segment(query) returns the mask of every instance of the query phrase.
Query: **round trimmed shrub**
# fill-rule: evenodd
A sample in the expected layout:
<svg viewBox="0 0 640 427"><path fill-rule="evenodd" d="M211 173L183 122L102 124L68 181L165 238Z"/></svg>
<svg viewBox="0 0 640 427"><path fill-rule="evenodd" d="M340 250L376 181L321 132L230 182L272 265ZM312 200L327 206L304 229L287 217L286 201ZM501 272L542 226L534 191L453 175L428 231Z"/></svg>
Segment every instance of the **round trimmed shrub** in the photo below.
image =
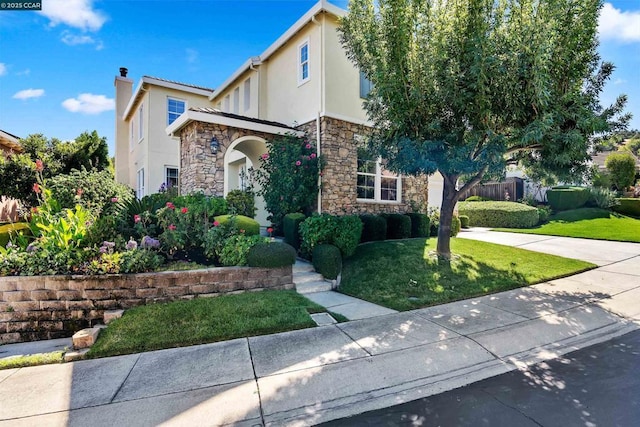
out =
<svg viewBox="0 0 640 427"><path fill-rule="evenodd" d="M271 242L269 243L259 243L251 247L247 255L247 265L251 267L272 268L277 268L292 265L295 263L296 257L296 250L291 246L285 243L279 242Z"/></svg>
<svg viewBox="0 0 640 427"><path fill-rule="evenodd" d="M616 200L620 203L612 208L614 211L624 215L627 215L636 217L640 217L640 198L619 198Z"/></svg>
<svg viewBox="0 0 640 427"><path fill-rule="evenodd" d="M454 215L452 218L450 232L450 236L453 237L458 236L456 235L460 232L461 226L461 221L458 216Z"/></svg>
<svg viewBox="0 0 640 427"><path fill-rule="evenodd" d="M473 196L471 196L464 200L465 201L469 202L484 201L492 201L492 199L486 197L475 195Z"/></svg>
<svg viewBox="0 0 640 427"><path fill-rule="evenodd" d="M255 203L255 196L253 192L240 190L236 189L229 192L226 197L227 206L230 213L246 216L254 219L256 210Z"/></svg>
<svg viewBox="0 0 640 427"><path fill-rule="evenodd" d="M429 237L430 231L430 221L428 215L421 213L407 213L406 216L410 217L411 225L411 238L424 237Z"/></svg>
<svg viewBox="0 0 640 427"><path fill-rule="evenodd" d="M462 215L468 216L471 224L480 227L530 228L538 224L539 220L538 209L520 203L512 202L490 201L492 202L475 202L469 203L463 202L459 204L458 212Z"/></svg>
<svg viewBox="0 0 640 427"><path fill-rule="evenodd" d="M340 250L336 246L327 244L320 244L313 249L312 261L315 271L321 274L324 278L332 280L336 279L342 270L342 258Z"/></svg>
<svg viewBox="0 0 640 427"><path fill-rule="evenodd" d="M385 240L387 233L387 222L385 218L381 216L377 215L369 214L364 214L359 217L363 224L363 228L362 232L361 241L362 242L378 241Z"/></svg>
<svg viewBox="0 0 640 427"><path fill-rule="evenodd" d="M363 225L359 217L355 216L335 216L327 214L315 214L303 221L300 225L299 229L302 240L301 247L301 254L306 257L311 257L315 246L325 243L334 245L338 247L345 258L353 255L360 241Z"/></svg>
<svg viewBox="0 0 640 427"><path fill-rule="evenodd" d="M577 209L585 205L591 196L589 189L584 187L566 186L558 186L547 190L546 195L549 204L554 211L559 211Z"/></svg>
<svg viewBox="0 0 640 427"><path fill-rule="evenodd" d="M305 220L306 216L302 213L290 213L285 215L283 219L283 223L284 239L286 243L292 246L297 249L300 247L300 240L299 225Z"/></svg>
<svg viewBox="0 0 640 427"><path fill-rule="evenodd" d="M461 228L465 229L469 228L470 224L470 221L468 216L466 215L459 215L460 225L461 223Z"/></svg>
<svg viewBox="0 0 640 427"><path fill-rule="evenodd" d="M259 223L251 218L241 215L223 215L213 218L221 224L225 224L231 220L231 218L234 218L236 227L240 230L244 230L244 233L246 236L257 235L260 233L260 228Z"/></svg>
<svg viewBox="0 0 640 427"><path fill-rule="evenodd" d="M389 214L387 217L387 239L405 239L411 237L411 219L407 216L403 214Z"/></svg>

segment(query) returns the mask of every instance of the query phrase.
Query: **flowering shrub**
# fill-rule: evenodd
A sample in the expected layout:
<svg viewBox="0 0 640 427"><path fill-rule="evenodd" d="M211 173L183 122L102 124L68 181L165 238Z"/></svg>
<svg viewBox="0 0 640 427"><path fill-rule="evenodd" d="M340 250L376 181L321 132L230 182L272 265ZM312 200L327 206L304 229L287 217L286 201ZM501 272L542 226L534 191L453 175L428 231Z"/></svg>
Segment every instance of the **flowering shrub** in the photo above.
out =
<svg viewBox="0 0 640 427"><path fill-rule="evenodd" d="M278 232L282 230L282 221L285 214L299 212L309 215L313 210L319 189L318 178L322 168L322 161L316 153L314 145L308 141L288 134L268 143L268 152L261 156L261 168L254 171L254 178L261 188L258 192L265 200L266 208L270 213L269 219L275 226Z"/></svg>
<svg viewBox="0 0 640 427"><path fill-rule="evenodd" d="M247 257L249 252L252 247L259 243L265 243L270 242L268 238L256 235L251 236L247 236L243 234L239 234L228 237L224 242L218 255L221 264L225 266L242 266L247 265Z"/></svg>

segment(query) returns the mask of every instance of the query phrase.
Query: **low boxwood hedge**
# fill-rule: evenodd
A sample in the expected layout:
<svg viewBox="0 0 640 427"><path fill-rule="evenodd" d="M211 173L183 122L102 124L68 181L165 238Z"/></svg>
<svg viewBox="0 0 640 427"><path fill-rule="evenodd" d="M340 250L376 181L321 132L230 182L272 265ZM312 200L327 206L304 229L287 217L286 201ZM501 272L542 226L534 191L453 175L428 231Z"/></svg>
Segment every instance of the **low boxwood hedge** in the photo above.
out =
<svg viewBox="0 0 640 427"><path fill-rule="evenodd" d="M244 231L245 236L257 235L260 234L260 227L258 222L251 218L241 215L220 215L222 216L217 216L213 219L221 224L224 224L229 221L233 218L235 218L235 223L237 228Z"/></svg>
<svg viewBox="0 0 640 427"><path fill-rule="evenodd" d="M589 201L591 194L588 188L571 186L558 186L547 190L546 194L548 202L552 209L557 212L558 211L578 209L583 206Z"/></svg>
<svg viewBox="0 0 640 427"><path fill-rule="evenodd" d="M283 224L284 238L285 242L290 245L297 249L300 247L300 242L299 225L305 220L306 216L301 213L291 213L284 216L283 220Z"/></svg>
<svg viewBox="0 0 640 427"><path fill-rule="evenodd" d="M385 218L381 216L372 214L364 214L359 216L363 224L363 228L361 238L361 242L381 241L386 239L387 231L387 222Z"/></svg>
<svg viewBox="0 0 640 427"><path fill-rule="evenodd" d="M640 217L640 198L619 198L616 200L620 203L612 208L613 210L624 215L627 215L636 217Z"/></svg>
<svg viewBox="0 0 640 427"><path fill-rule="evenodd" d="M411 237L411 219L407 216L403 214L386 214L387 224L387 239L405 239Z"/></svg>
<svg viewBox="0 0 640 427"><path fill-rule="evenodd" d="M283 267L294 264L296 259L296 250L291 246L285 243L279 242L271 242L269 243L259 243L253 246L249 251L247 257L247 263L250 267L273 268Z"/></svg>
<svg viewBox="0 0 640 427"><path fill-rule="evenodd" d="M539 220L538 211L536 208L519 203L513 202L492 201L490 202L473 202L469 203L463 202L459 204L458 211L460 215L464 215L469 217L469 221L471 226L488 227L521 228L530 228L535 226Z"/></svg>
<svg viewBox="0 0 640 427"><path fill-rule="evenodd" d="M336 246L328 244L320 244L315 247L313 251L312 261L315 271L321 274L324 278L332 280L336 279L342 270L342 258L340 250Z"/></svg>
<svg viewBox="0 0 640 427"><path fill-rule="evenodd" d="M407 213L406 215L410 218L411 222L411 238L424 237L429 237L430 231L430 221L428 215L421 213Z"/></svg>

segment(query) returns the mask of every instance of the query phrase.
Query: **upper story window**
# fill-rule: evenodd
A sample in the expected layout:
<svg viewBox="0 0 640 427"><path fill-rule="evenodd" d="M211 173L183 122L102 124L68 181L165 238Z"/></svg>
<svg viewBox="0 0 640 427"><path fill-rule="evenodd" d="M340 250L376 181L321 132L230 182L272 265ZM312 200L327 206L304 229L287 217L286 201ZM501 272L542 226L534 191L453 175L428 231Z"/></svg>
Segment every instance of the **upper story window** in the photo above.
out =
<svg viewBox="0 0 640 427"><path fill-rule="evenodd" d="M372 159L364 150L358 150L357 188L357 198L361 200L380 202L393 202L398 203L401 199L401 177L385 168L384 163L380 158L376 159Z"/></svg>
<svg viewBox="0 0 640 427"><path fill-rule="evenodd" d="M144 104L141 104L138 113L138 129L139 143L144 137Z"/></svg>
<svg viewBox="0 0 640 427"><path fill-rule="evenodd" d="M225 112L229 112L230 110L230 95L226 95L224 99L224 104L223 111Z"/></svg>
<svg viewBox="0 0 640 427"><path fill-rule="evenodd" d="M360 71L360 96L362 99L366 99L371 91L373 87L373 83L368 79L364 73L364 72Z"/></svg>
<svg viewBox="0 0 640 427"><path fill-rule="evenodd" d="M145 193L145 175L144 168L142 168L137 171L137 175L136 196L138 199L142 199L146 194Z"/></svg>
<svg viewBox="0 0 640 427"><path fill-rule="evenodd" d="M298 49L298 83L300 84L304 83L310 79L309 70L309 41L307 40L300 45Z"/></svg>
<svg viewBox="0 0 640 427"><path fill-rule="evenodd" d="M239 114L240 93L240 88L236 87L234 90L233 95L233 113L235 114Z"/></svg>
<svg viewBox="0 0 640 427"><path fill-rule="evenodd" d="M168 125L172 124L179 116L185 112L186 107L186 103L185 101L173 98L167 98Z"/></svg>
<svg viewBox="0 0 640 427"><path fill-rule="evenodd" d="M251 83L250 78L244 81L244 111L246 112L250 109L251 105Z"/></svg>

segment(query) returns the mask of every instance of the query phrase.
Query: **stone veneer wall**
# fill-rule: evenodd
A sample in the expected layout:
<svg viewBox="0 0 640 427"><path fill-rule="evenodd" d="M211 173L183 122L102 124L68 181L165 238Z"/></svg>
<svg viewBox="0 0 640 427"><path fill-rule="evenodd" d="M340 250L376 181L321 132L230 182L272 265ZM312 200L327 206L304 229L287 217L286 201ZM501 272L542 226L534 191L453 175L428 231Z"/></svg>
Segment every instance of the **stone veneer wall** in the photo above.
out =
<svg viewBox="0 0 640 427"><path fill-rule="evenodd" d="M365 136L370 133L370 127L324 116L321 120L320 126L321 142L321 153L325 160L325 165L322 182L322 211L332 214L345 214L406 212L411 211L410 200L427 207L428 181L427 176L411 177L403 177L402 182L401 203L361 202L357 200L357 148L356 135ZM316 120L300 125L299 129L308 133L310 139L315 140L317 131Z"/></svg>
<svg viewBox="0 0 640 427"><path fill-rule="evenodd" d="M248 290L281 289L293 289L292 266L272 269L241 267L227 267L198 270L119 275L91 276L62 276L0 277L0 344L56 338L71 336L74 332L102 320L104 310L123 309L146 304L198 297L208 297Z"/></svg>
<svg viewBox="0 0 640 427"><path fill-rule="evenodd" d="M181 133L180 168L180 177L179 181L181 195L193 192L202 192L207 195L224 196L224 155L231 143L244 136L254 136L269 140L275 135L220 125L201 122L193 122L186 126ZM210 141L215 135L220 145L216 156L210 152Z"/></svg>

